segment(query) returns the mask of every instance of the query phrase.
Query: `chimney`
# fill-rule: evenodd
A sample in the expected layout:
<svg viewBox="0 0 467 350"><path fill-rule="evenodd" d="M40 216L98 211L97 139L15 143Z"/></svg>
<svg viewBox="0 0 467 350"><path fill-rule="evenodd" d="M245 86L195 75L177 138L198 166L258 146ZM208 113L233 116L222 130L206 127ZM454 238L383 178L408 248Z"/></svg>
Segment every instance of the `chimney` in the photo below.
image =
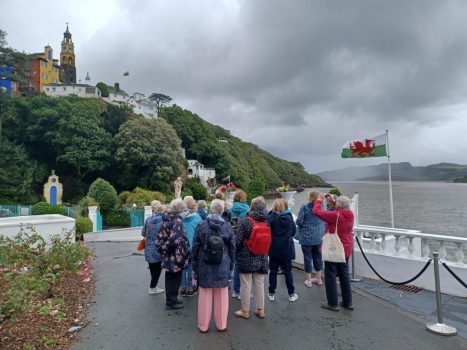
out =
<svg viewBox="0 0 467 350"><path fill-rule="evenodd" d="M119 83L115 83L114 85L116 93L117 92L121 91L120 90L119 85Z"/></svg>

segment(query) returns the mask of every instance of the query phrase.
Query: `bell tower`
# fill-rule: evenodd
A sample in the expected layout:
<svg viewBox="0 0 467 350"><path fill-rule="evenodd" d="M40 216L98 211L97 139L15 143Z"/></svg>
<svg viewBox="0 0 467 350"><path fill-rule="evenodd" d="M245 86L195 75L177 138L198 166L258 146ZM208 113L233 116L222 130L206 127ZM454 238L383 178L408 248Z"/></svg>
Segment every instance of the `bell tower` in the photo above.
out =
<svg viewBox="0 0 467 350"><path fill-rule="evenodd" d="M74 45L72 41L72 36L69 30L67 22L66 32L64 32L64 37L61 44L60 63L60 81L65 84L76 84L76 73L75 60Z"/></svg>

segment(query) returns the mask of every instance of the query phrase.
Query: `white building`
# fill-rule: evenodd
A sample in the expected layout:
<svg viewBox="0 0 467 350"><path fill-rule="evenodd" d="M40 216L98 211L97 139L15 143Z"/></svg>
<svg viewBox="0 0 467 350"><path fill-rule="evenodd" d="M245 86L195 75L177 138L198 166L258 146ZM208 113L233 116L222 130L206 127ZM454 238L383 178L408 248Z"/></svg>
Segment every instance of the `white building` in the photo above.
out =
<svg viewBox="0 0 467 350"><path fill-rule="evenodd" d="M202 185L206 187L211 187L216 176L215 169L211 168L205 168L203 164L202 164L196 160L188 160L188 178L199 178Z"/></svg>
<svg viewBox="0 0 467 350"><path fill-rule="evenodd" d="M101 92L97 87L85 84L44 84L44 91L46 95L55 97L72 95L76 95L83 98L101 98Z"/></svg>
<svg viewBox="0 0 467 350"><path fill-rule="evenodd" d="M146 99L144 94L136 92L130 97L125 91L121 90L117 82L114 87L109 88L109 97L104 97L103 99L110 103L117 104L124 103L130 106L135 114L140 114L147 118L157 118L157 111L156 104L150 100Z"/></svg>

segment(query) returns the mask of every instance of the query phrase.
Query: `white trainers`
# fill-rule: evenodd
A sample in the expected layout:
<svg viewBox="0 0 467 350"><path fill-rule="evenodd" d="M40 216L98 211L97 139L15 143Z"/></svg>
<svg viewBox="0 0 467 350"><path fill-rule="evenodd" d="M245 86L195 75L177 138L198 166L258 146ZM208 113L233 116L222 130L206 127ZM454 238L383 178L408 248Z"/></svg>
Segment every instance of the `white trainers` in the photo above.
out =
<svg viewBox="0 0 467 350"><path fill-rule="evenodd" d="M311 288L312 286L312 281L308 280L305 280L304 283L306 286L306 287Z"/></svg>
<svg viewBox="0 0 467 350"><path fill-rule="evenodd" d="M149 288L148 293L149 295L153 295L158 294L165 292L165 290L157 287L157 286L154 288Z"/></svg>
<svg viewBox="0 0 467 350"><path fill-rule="evenodd" d="M298 300L298 295L294 293L294 294L289 295L289 302L296 302L294 301Z"/></svg>
<svg viewBox="0 0 467 350"><path fill-rule="evenodd" d="M271 301L275 301L275 295L273 294L269 294L268 297L269 300Z"/></svg>
<svg viewBox="0 0 467 350"><path fill-rule="evenodd" d="M240 296L240 294L238 294L235 292L233 292L231 296L233 297L231 298L239 298Z"/></svg>

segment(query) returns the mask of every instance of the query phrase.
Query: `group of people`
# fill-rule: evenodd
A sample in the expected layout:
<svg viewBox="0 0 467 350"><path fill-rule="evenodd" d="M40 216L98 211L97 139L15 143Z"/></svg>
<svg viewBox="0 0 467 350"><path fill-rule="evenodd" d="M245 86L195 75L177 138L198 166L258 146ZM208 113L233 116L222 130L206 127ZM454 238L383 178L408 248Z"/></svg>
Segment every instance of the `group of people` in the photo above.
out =
<svg viewBox="0 0 467 350"><path fill-rule="evenodd" d="M300 210L296 223L286 201L277 198L268 212L264 197L255 197L248 206L246 192L237 190L231 203L219 196L210 203L208 213L206 201L196 201L190 196L172 201L168 207L157 201L152 202L153 215L146 220L142 232L146 240L145 255L151 276L149 294L159 294L165 291L157 286L163 268L165 272L166 309L183 309L183 302L178 295L189 297L198 293L198 327L201 332L208 332L213 306L215 323L218 331L224 331L227 327L229 304L229 281L232 280L232 297L241 299L241 308L233 313L239 318L250 319L250 297L254 298L254 314L261 319L265 317L264 275L269 275L268 299L274 303L279 269L284 273L289 302L298 300L293 281L292 262L295 258L295 247L293 238L297 236L303 253L306 277L305 285L310 288L313 284L322 285L323 262L321 255L323 233L336 231L345 249L346 263L324 263L327 303L321 304L324 309L339 311L336 277L340 280L342 298L341 307L353 309L347 262L353 248L352 243L353 213L349 209L350 201L346 196L330 197L317 191L311 191L308 202ZM261 242L269 242L265 252ZM316 273L312 279L312 267Z"/></svg>

